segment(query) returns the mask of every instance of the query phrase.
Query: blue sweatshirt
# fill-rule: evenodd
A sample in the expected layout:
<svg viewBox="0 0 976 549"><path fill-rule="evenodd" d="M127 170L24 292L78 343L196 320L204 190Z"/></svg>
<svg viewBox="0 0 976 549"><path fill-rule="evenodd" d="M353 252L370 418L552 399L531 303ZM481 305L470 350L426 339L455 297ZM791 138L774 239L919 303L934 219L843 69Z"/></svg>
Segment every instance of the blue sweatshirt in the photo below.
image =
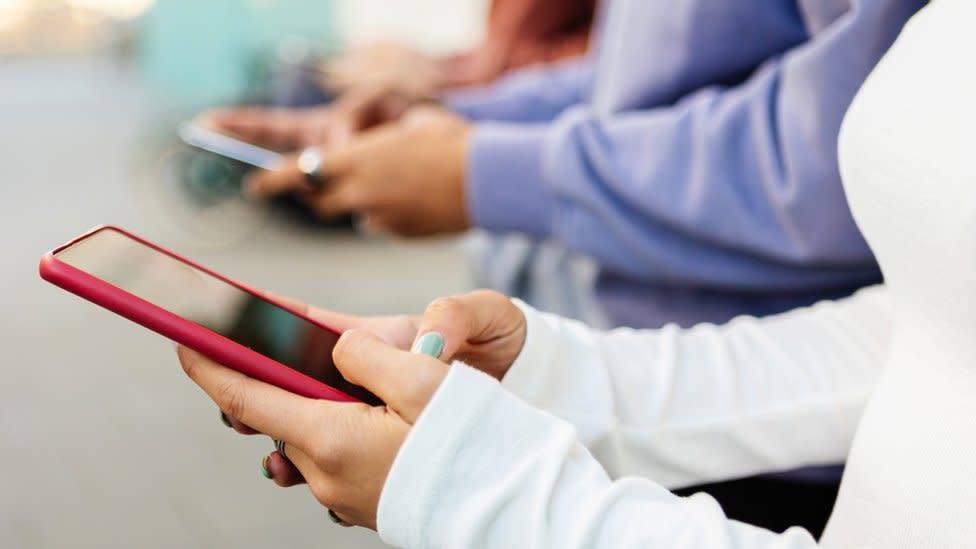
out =
<svg viewBox="0 0 976 549"><path fill-rule="evenodd" d="M848 209L840 180L836 148L841 120L856 91L911 16L927 2L915 0L608 0L595 49L585 60L520 72L492 87L450 96L448 104L477 123L470 152L467 193L474 224L494 232L519 232L560 241L597 261L602 269L601 291L616 323L652 327L668 322L724 321L738 313L767 314L847 292L880 279L880 272Z"/></svg>

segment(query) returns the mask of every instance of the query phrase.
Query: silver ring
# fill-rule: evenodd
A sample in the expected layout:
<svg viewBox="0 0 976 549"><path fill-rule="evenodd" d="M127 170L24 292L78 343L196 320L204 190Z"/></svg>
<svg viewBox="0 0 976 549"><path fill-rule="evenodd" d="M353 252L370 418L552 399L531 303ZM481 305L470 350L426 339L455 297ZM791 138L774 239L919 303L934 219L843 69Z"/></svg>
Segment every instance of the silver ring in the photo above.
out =
<svg viewBox="0 0 976 549"><path fill-rule="evenodd" d="M313 189L318 190L324 187L325 181L321 173L323 161L323 155L320 148L312 146L304 149L298 157L297 164L299 171L305 175L306 183Z"/></svg>
<svg viewBox="0 0 976 549"><path fill-rule="evenodd" d="M278 454L283 458L287 460L288 458L285 451L285 447L286 443L282 440L275 439L274 442L275 448Z"/></svg>

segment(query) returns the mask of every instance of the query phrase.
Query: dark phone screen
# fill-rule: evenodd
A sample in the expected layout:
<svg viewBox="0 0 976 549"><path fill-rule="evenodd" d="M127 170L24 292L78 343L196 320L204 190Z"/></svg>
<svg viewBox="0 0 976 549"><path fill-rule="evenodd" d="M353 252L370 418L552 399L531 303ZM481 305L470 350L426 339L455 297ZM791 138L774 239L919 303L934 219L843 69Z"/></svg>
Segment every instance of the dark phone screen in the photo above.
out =
<svg viewBox="0 0 976 549"><path fill-rule="evenodd" d="M278 362L370 404L381 404L380 400L368 391L345 380L335 367L332 358L332 350L338 339L338 335L262 298L241 289L112 229L103 229L57 253L56 257L63 262L181 317L200 325Z"/></svg>

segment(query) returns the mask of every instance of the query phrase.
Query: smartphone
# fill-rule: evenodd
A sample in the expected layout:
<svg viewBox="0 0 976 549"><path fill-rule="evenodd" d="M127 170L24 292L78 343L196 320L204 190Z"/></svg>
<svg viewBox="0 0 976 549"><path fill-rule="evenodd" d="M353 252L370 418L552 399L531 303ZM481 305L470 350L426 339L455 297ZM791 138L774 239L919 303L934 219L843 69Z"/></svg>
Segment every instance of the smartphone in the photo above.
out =
<svg viewBox="0 0 976 549"><path fill-rule="evenodd" d="M178 132L180 137L187 145L258 168L273 170L279 165L282 159L282 155L278 153L246 142L216 131L188 122L180 125Z"/></svg>
<svg viewBox="0 0 976 549"><path fill-rule="evenodd" d="M378 405L382 401L365 389L346 381L333 363L332 350L341 335L339 331L320 323L258 291L216 273L117 227L101 226L51 251L42 258L39 269L43 279L247 375L306 397Z"/></svg>

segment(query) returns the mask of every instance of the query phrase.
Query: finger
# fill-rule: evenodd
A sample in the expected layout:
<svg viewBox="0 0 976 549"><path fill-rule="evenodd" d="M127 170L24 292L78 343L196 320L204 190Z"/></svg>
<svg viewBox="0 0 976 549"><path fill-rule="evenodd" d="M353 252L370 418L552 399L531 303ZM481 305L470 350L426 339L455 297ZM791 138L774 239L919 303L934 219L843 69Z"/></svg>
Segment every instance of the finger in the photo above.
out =
<svg viewBox="0 0 976 549"><path fill-rule="evenodd" d="M314 320L331 328L337 331L342 332L352 329L357 329L366 328L370 321L365 318L320 308L310 307L307 312L307 315Z"/></svg>
<svg viewBox="0 0 976 549"><path fill-rule="evenodd" d="M357 212L363 207L362 193L355 182L347 178L333 178L330 182L328 188L322 192L316 193L304 193L302 200L311 207L319 216L327 218L335 218Z"/></svg>
<svg viewBox="0 0 976 549"><path fill-rule="evenodd" d="M243 182L243 190L245 195L254 199L265 199L301 189L308 189L307 176L299 170L297 163L297 156L286 156L275 170L256 170L247 175Z"/></svg>
<svg viewBox="0 0 976 549"><path fill-rule="evenodd" d="M277 304L282 305L299 314L306 316L319 323L339 333L352 329L364 329L372 332L388 343L402 349L408 349L413 340L421 317L414 315L382 316L366 317L347 314L312 306L295 299L266 292L260 292L263 297Z"/></svg>
<svg viewBox="0 0 976 549"><path fill-rule="evenodd" d="M221 365L188 348L180 346L178 350L180 361L186 374L207 393L227 416L234 418L253 429L277 439L285 440L290 445L301 448L305 435L313 429L319 429L328 415L322 413L322 407L341 406L337 403L309 399L251 378L241 373Z"/></svg>
<svg viewBox="0 0 976 549"><path fill-rule="evenodd" d="M269 456L267 463L273 479L279 486L286 487L301 484L308 484L307 478L321 478L321 471L319 466L304 452L296 448L288 447L286 450L287 458L282 458L276 451ZM343 515L337 512L343 526L348 526L353 523ZM278 479L280 474L282 478Z"/></svg>
<svg viewBox="0 0 976 549"><path fill-rule="evenodd" d="M404 419L412 424L422 411L447 373L447 365L427 356L421 356L397 349L365 330L349 330L343 334L333 351L333 359L344 378L373 392Z"/></svg>
<svg viewBox="0 0 976 549"><path fill-rule="evenodd" d="M270 109L255 107L241 107L243 108L226 109L206 112L198 117L197 123L225 132L230 133L242 139L256 144L286 147L295 141L297 137L304 128L303 122L299 112L285 109Z"/></svg>
<svg viewBox="0 0 976 549"><path fill-rule="evenodd" d="M232 108L216 109L205 111L196 116L194 120L196 124L210 129L228 131L240 124L243 119L253 115L253 111L260 110L252 107L242 107L240 108Z"/></svg>
<svg viewBox="0 0 976 549"><path fill-rule="evenodd" d="M249 174L244 181L244 191L247 196L258 199L270 198L283 194L300 190L309 190L307 175L298 168L298 155L289 155L284 157L278 167L272 170L257 170Z"/></svg>
<svg viewBox="0 0 976 549"><path fill-rule="evenodd" d="M246 435L250 435L259 434L259 432L253 429L242 422L236 419L221 412L223 417L226 418L226 423L235 431L240 434Z"/></svg>
<svg viewBox="0 0 976 549"><path fill-rule="evenodd" d="M288 487L306 483L305 478L297 466L289 459L283 458L276 450L267 457L265 462L267 469L271 475L271 479L278 485L282 487ZM293 453L297 454L301 452L296 448Z"/></svg>
<svg viewBox="0 0 976 549"><path fill-rule="evenodd" d="M263 291L258 291L261 297L277 305L281 306L301 315L307 315L311 307L302 301L286 296L279 295L271 292Z"/></svg>
<svg viewBox="0 0 976 549"><path fill-rule="evenodd" d="M335 121L331 129L333 141L340 142L346 137L356 134L384 123L398 119L410 107L410 101L384 83L373 85L365 85L352 92L346 94L334 104L332 112Z"/></svg>
<svg viewBox="0 0 976 549"><path fill-rule="evenodd" d="M518 317L521 313L506 296L497 292L485 290L480 290L464 295L437 299L427 307L419 325L416 339L412 348L413 352L424 354L449 362L461 351L466 344L483 344L491 341L508 337L523 324Z"/></svg>

